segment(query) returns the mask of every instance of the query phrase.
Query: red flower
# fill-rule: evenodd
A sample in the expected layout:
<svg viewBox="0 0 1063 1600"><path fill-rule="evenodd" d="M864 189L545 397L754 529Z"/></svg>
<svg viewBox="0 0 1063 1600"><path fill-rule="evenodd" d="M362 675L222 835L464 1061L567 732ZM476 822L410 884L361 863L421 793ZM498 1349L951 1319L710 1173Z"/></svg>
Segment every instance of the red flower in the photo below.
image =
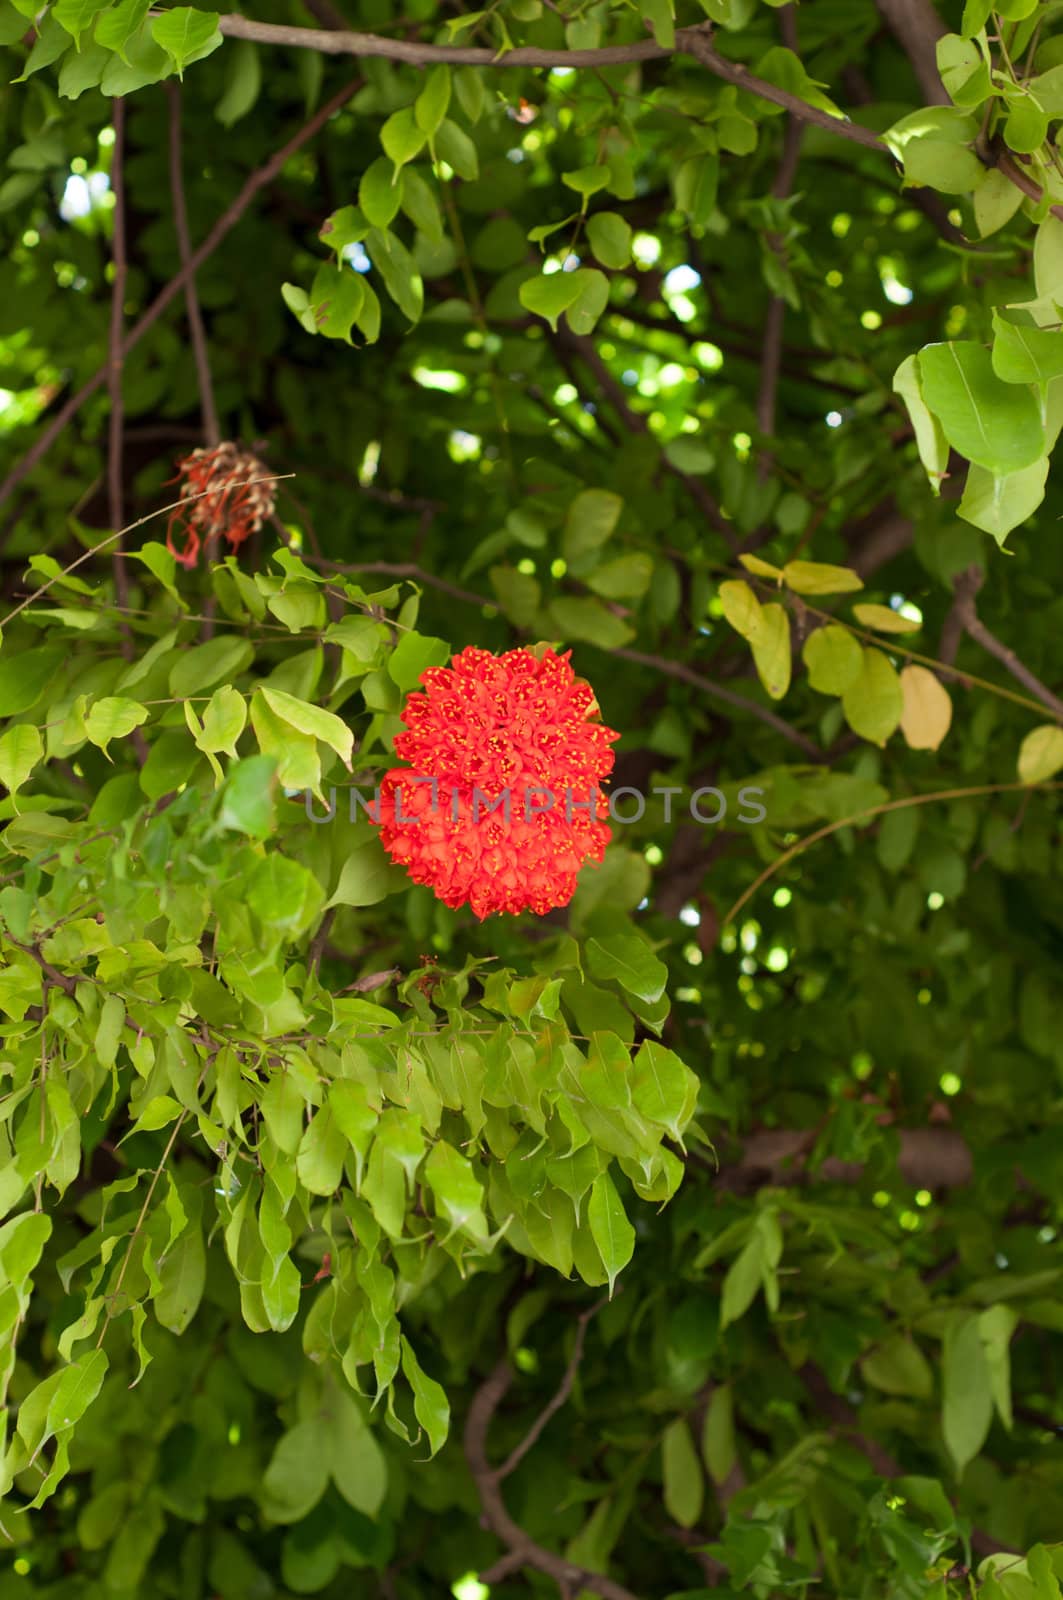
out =
<svg viewBox="0 0 1063 1600"><path fill-rule="evenodd" d="M261 526L274 507L273 483L262 481L264 469L255 456L228 441L212 449L197 448L178 462L178 479L182 482L181 503L169 517L166 546L180 563L190 569L197 564L202 532L209 545L224 536L234 550ZM184 535L184 548L178 549L172 541L175 530Z"/></svg>
<svg viewBox="0 0 1063 1600"><path fill-rule="evenodd" d="M500 656L469 646L446 668L429 668L420 677L425 690L411 694L401 715L407 730L395 738L395 752L411 766L389 770L381 784L378 823L386 852L418 883L429 885L444 903L455 908L467 903L480 920L495 912L517 913L529 909L540 915L570 902L580 868L588 857L600 862L611 836L605 798L597 782L612 769L614 758L609 746L620 734L593 720L601 715L591 687L575 676L567 653L515 649Z"/></svg>

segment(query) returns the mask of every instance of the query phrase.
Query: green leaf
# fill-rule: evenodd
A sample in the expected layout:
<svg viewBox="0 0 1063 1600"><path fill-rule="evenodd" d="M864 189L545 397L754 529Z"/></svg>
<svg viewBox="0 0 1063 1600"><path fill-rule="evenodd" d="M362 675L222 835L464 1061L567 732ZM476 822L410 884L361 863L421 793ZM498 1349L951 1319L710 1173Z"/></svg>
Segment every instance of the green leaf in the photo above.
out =
<svg viewBox="0 0 1063 1600"><path fill-rule="evenodd" d="M608 166L596 165L561 173L562 182L568 187L587 198L608 186L610 175Z"/></svg>
<svg viewBox="0 0 1063 1600"><path fill-rule="evenodd" d="M598 977L616 981L628 992L640 999L652 1003L663 995L667 979L667 968L653 953L648 944L636 935L619 934L603 939L592 938L587 941L586 954L592 972Z"/></svg>
<svg viewBox="0 0 1063 1600"><path fill-rule="evenodd" d="M1018 776L1021 782L1031 784L1046 782L1063 768L1063 729L1055 724L1047 724L1035 729L1024 738L1018 755Z"/></svg>
<svg viewBox="0 0 1063 1600"><path fill-rule="evenodd" d="M318 1503L326 1489L330 1474L330 1451L322 1446L322 1429L316 1418L297 1423L280 1437L262 1480L260 1498L261 1508L272 1521L284 1524L300 1522Z"/></svg>
<svg viewBox="0 0 1063 1600"><path fill-rule="evenodd" d="M380 137L382 148L393 164L395 170L392 182L397 182L400 168L415 158L425 144L427 134L415 118L413 107L405 107L388 117L381 130Z"/></svg>
<svg viewBox="0 0 1063 1600"><path fill-rule="evenodd" d="M397 169L389 158L382 156L372 162L361 177L358 193L358 206L371 226L385 230L397 214L401 204L402 186Z"/></svg>
<svg viewBox="0 0 1063 1600"><path fill-rule="evenodd" d="M569 506L562 536L562 551L569 565L604 545L615 531L624 503L621 497L613 491L601 489L587 489L578 494Z"/></svg>
<svg viewBox="0 0 1063 1600"><path fill-rule="evenodd" d="M922 391L927 404L938 418L948 441L967 459L997 473L1009 473L1032 465L1044 451L1044 430L1036 398L1030 390L1004 382L994 373L990 353L982 346L967 340L927 345L919 352L918 361Z"/></svg>
<svg viewBox="0 0 1063 1600"><path fill-rule="evenodd" d="M692 1528L701 1514L704 1496L704 1483L701 1465L696 1452L688 1423L685 1418L679 1417L669 1424L662 1437L662 1464L663 1498L666 1511L675 1523L684 1528Z"/></svg>
<svg viewBox="0 0 1063 1600"><path fill-rule="evenodd" d="M284 294L290 308L303 320L304 312L308 311L318 332L326 337L341 339L352 346L351 329L358 321L364 306L367 287L362 277L349 266L336 266L330 263L319 267L305 308ZM282 292L292 287L284 285Z"/></svg>
<svg viewBox="0 0 1063 1600"><path fill-rule="evenodd" d="M588 1221L591 1235L607 1275L611 1300L616 1277L630 1261L634 1253L635 1233L627 1217L614 1185L606 1171L596 1177L591 1186L588 1204Z"/></svg>
<svg viewBox="0 0 1063 1600"><path fill-rule="evenodd" d="M104 7L106 0L55 0L49 15L73 37L80 48L81 35L91 28L94 20Z"/></svg>
<svg viewBox="0 0 1063 1600"><path fill-rule="evenodd" d="M822 693L841 695L855 682L861 672L863 664L863 652L859 643L847 629L838 624L829 624L813 631L806 640L802 652L812 688Z"/></svg>
<svg viewBox="0 0 1063 1600"><path fill-rule="evenodd" d="M1023 192L1002 173L993 169L986 172L973 195L973 205L975 220L980 238L985 238L1000 230L1016 214L1023 202Z"/></svg>
<svg viewBox="0 0 1063 1600"><path fill-rule="evenodd" d="M969 468L963 495L957 507L957 514L969 523L991 534L1002 547L1008 534L1028 519L1043 502L1050 460L1047 454L1027 468L1009 474L995 474L976 464Z"/></svg>
<svg viewBox="0 0 1063 1600"><path fill-rule="evenodd" d="M752 1304L758 1290L761 1286L765 1259L763 1239L759 1231L754 1230L742 1250L728 1269L723 1284L720 1313L720 1324L721 1330L741 1319Z"/></svg>
<svg viewBox="0 0 1063 1600"><path fill-rule="evenodd" d="M889 1394L910 1396L919 1399L929 1399L933 1392L933 1373L920 1347L908 1335L898 1334L886 1340L860 1362L860 1372L868 1384Z"/></svg>
<svg viewBox="0 0 1063 1600"><path fill-rule="evenodd" d="M424 302L423 282L406 248L394 234L373 230L367 240L373 262L380 272L389 295L410 322L415 323L421 318Z"/></svg>
<svg viewBox="0 0 1063 1600"><path fill-rule="evenodd" d="M12 793L16 793L27 780L45 752L39 728L31 725L20 724L10 727L0 738L0 783Z"/></svg>
<svg viewBox="0 0 1063 1600"><path fill-rule="evenodd" d="M548 613L562 638L568 640L583 640L607 650L627 644L635 635L635 631L596 599L563 596L552 600Z"/></svg>
<svg viewBox="0 0 1063 1600"><path fill-rule="evenodd" d="M125 737L148 720L148 712L144 706L126 698L105 696L94 703L85 717L85 729L87 738L106 753L111 740Z"/></svg>
<svg viewBox="0 0 1063 1600"><path fill-rule="evenodd" d="M173 60L180 76L188 63L204 58L221 45L222 36L218 27L218 14L187 7L172 8L156 17L151 26L151 34L156 44L162 47Z"/></svg>
<svg viewBox="0 0 1063 1600"><path fill-rule="evenodd" d="M853 731L873 743L883 746L899 725L904 707L903 691L896 671L881 650L870 647L862 650L861 671L844 692L842 703L846 720Z"/></svg>
<svg viewBox="0 0 1063 1600"><path fill-rule="evenodd" d="M955 1311L951 1316L945 1331L943 1358L943 1399L942 1424L944 1439L958 1477L962 1475L967 1464L979 1454L987 1436L992 1419L993 1405L991 1376L981 1335L979 1315L975 1312Z"/></svg>
<svg viewBox="0 0 1063 1600"><path fill-rule="evenodd" d="M405 875L390 862L378 840L373 839L355 848L344 862L337 887L326 908L337 905L366 906L375 904L407 883Z"/></svg>
<svg viewBox="0 0 1063 1600"><path fill-rule="evenodd" d="M411 631L404 634L388 658L387 665L388 674L401 690L408 692L420 687L423 674L430 668L444 666L449 658L450 646L442 639L421 635Z"/></svg>
<svg viewBox="0 0 1063 1600"><path fill-rule="evenodd" d="M1063 375L1063 329L1047 330L1031 325L1020 325L1004 318L998 308L993 313L994 340L991 358L993 369L997 377L1010 384L1036 384L1044 391L1050 381Z"/></svg>
<svg viewBox="0 0 1063 1600"><path fill-rule="evenodd" d="M630 263L633 234L630 226L623 217L614 212L605 211L592 214L587 223L587 236L595 257L605 266L615 270L622 270Z"/></svg>
<svg viewBox="0 0 1063 1600"><path fill-rule="evenodd" d="M422 88L414 104L414 114L417 126L428 138L433 137L445 117L451 97L451 70L444 62L429 68Z"/></svg>
<svg viewBox="0 0 1063 1600"><path fill-rule="evenodd" d="M253 109L258 100L261 89L261 65L258 47L248 40L237 40L228 47L224 91L215 108L215 116L224 127L230 128Z"/></svg>
<svg viewBox="0 0 1063 1600"><path fill-rule="evenodd" d="M262 684L255 692L255 700L261 697L273 713L290 727L329 746L337 753L348 771L352 771L353 732L337 715L298 698L284 691Z"/></svg>
<svg viewBox="0 0 1063 1600"><path fill-rule="evenodd" d="M476 146L466 133L450 119L444 119L437 129L434 146L437 157L448 164L460 178L473 183L479 176L479 160Z"/></svg>
<svg viewBox="0 0 1063 1600"><path fill-rule="evenodd" d="M716 209L720 170L719 156L712 152L687 158L677 167L672 181L676 207L697 227L704 227L711 219Z"/></svg>
<svg viewBox="0 0 1063 1600"><path fill-rule="evenodd" d="M974 40L954 34L946 34L937 40L936 51L937 67L945 88L954 104L966 107L980 105L993 91L989 70L982 52Z"/></svg>
<svg viewBox="0 0 1063 1600"><path fill-rule="evenodd" d="M220 797L219 824L222 828L237 831L259 839L266 839L273 833L275 826L274 793L277 781L277 762L272 755L257 755L240 760L231 770Z"/></svg>
<svg viewBox="0 0 1063 1600"><path fill-rule="evenodd" d="M752 640L763 627L763 609L752 587L741 580L727 580L719 585L717 593L725 618L736 631L748 640Z"/></svg>
<svg viewBox="0 0 1063 1600"><path fill-rule="evenodd" d="M527 310L544 318L556 333L559 316L579 299L583 288L576 272L557 271L549 275L544 275L525 280L520 286L518 294L521 305Z"/></svg>
<svg viewBox="0 0 1063 1600"><path fill-rule="evenodd" d="M997 1304L981 1312L978 1319L979 1332L990 1376L990 1382L994 1405L1003 1425L1010 1431L1013 1425L1010 1362L1010 1343L1019 1321L1018 1313L1009 1305Z"/></svg>
<svg viewBox="0 0 1063 1600"><path fill-rule="evenodd" d="M444 1389L436 1380L425 1374L408 1339L401 1335L402 1370L413 1391L415 1417L427 1434L430 1446L430 1459L436 1455L446 1441L449 1432L450 1406Z"/></svg>
<svg viewBox="0 0 1063 1600"><path fill-rule="evenodd" d="M591 333L607 306L609 297L609 280L597 268L580 268L569 275L576 283L578 290L577 299L566 308L565 315L570 327L577 335L584 336Z"/></svg>
<svg viewBox="0 0 1063 1600"><path fill-rule="evenodd" d="M718 1486L726 1482L734 1468L737 1459L733 1407L733 1391L730 1383L714 1385L705 1416L702 1439L702 1455L713 1483Z"/></svg>
<svg viewBox="0 0 1063 1600"><path fill-rule="evenodd" d="M946 194L965 194L975 189L981 181L984 169L974 152L955 142L930 135L908 139L903 148L903 162L906 186L927 186Z"/></svg>
<svg viewBox="0 0 1063 1600"><path fill-rule="evenodd" d="M1004 123L1003 132L1004 141L1012 151L1023 154L1031 154L1040 150L1046 139L1048 128L1048 118L1033 96L1028 93L1011 99L1009 113Z"/></svg>

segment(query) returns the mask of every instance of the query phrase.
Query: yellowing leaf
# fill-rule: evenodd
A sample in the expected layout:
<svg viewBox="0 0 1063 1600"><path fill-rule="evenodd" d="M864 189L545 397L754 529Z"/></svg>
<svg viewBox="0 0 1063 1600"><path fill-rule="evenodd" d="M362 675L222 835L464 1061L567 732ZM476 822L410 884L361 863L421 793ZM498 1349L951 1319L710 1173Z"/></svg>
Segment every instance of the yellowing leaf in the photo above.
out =
<svg viewBox="0 0 1063 1600"><path fill-rule="evenodd" d="M765 689L773 699L781 699L789 688L791 676L791 653L789 620L783 606L774 603L762 608L761 625L750 642L758 675Z"/></svg>
<svg viewBox="0 0 1063 1600"><path fill-rule="evenodd" d="M1035 728L1022 742L1018 759L1018 776L1023 783L1032 784L1043 782L1054 776L1063 766L1063 729L1052 723Z"/></svg>
<svg viewBox="0 0 1063 1600"><path fill-rule="evenodd" d="M751 640L761 627L763 611L759 601L750 585L738 580L728 580L719 585L718 595L725 617L732 627L744 637Z"/></svg>
<svg viewBox="0 0 1063 1600"><path fill-rule="evenodd" d="M904 737L910 748L937 750L952 724L952 702L946 689L930 669L917 665L909 665L899 674L903 698L903 708L900 725Z"/></svg>
<svg viewBox="0 0 1063 1600"><path fill-rule="evenodd" d="M904 707L904 699L900 681L887 657L878 649L868 648L864 649L861 671L845 693L843 699L843 708L846 720L853 731L873 743L883 746L899 724Z"/></svg>
<svg viewBox="0 0 1063 1600"><path fill-rule="evenodd" d="M903 615L889 607L876 604L857 604L853 606L853 614L863 626L880 632L901 634L919 630L921 624Z"/></svg>
<svg viewBox="0 0 1063 1600"><path fill-rule="evenodd" d="M752 554L742 554L738 557L741 563L747 570L755 575L773 579L780 579L783 575L783 570L771 564Z"/></svg>
<svg viewBox="0 0 1063 1600"><path fill-rule="evenodd" d="M829 564L797 560L786 563L782 575L784 581L789 588L798 593L812 595L851 592L863 588L863 580L851 569Z"/></svg>

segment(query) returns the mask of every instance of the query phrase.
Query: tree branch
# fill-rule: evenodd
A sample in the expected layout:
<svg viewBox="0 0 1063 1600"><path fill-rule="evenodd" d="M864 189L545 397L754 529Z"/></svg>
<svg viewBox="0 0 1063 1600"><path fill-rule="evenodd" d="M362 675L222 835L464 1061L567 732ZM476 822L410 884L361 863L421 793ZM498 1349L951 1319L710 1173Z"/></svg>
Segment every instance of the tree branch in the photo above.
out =
<svg viewBox="0 0 1063 1600"><path fill-rule="evenodd" d="M705 694L760 720L801 751L809 760L823 764L827 759L826 753L803 734L792 727L768 708L764 707L734 691L729 690L678 662L622 647L607 650L609 654L641 664L690 684Z"/></svg>
<svg viewBox="0 0 1063 1600"><path fill-rule="evenodd" d="M552 340L559 353L567 349L579 358L593 375L601 391L630 433L645 434L650 430L647 418L632 408L623 389L600 356L591 339L578 335L560 325ZM719 506L709 490L700 480L672 465L662 453L662 463L668 472L681 482L713 528L722 534L731 549L737 549L734 529L723 516Z"/></svg>
<svg viewBox="0 0 1063 1600"><path fill-rule="evenodd" d="M188 274L184 284L186 308L196 368L205 442L213 449L221 440L220 430L211 377L208 348L193 270ZM187 267L192 256L182 169L181 90L179 83L170 78L166 85L170 103L170 176L174 222L182 269Z"/></svg>
<svg viewBox="0 0 1063 1600"><path fill-rule="evenodd" d="M577 1329L572 1354L558 1390L537 1418L522 1441L516 1446L501 1466L495 1469L496 1480L500 1481L510 1475L537 1441L550 1419L565 1403L571 1392L576 1372L581 1361L588 1322L608 1303L608 1297L603 1297L577 1317Z"/></svg>
<svg viewBox="0 0 1063 1600"><path fill-rule="evenodd" d="M877 9L907 57L927 105L951 105L936 66L936 46L938 39L948 31L929 0L876 0Z"/></svg>
<svg viewBox="0 0 1063 1600"><path fill-rule="evenodd" d="M121 95L113 100L113 125L114 137L110 183L114 199L112 257L113 269L107 378L110 404L107 467L110 523L116 533L124 527L123 486L123 420L122 379L124 354L122 337L127 271L125 227L124 161L125 147L125 105ZM129 608L128 585L122 553L121 535L113 543L111 560L117 604L123 614L120 625L123 636L123 653L130 656L132 645L124 614Z"/></svg>
<svg viewBox="0 0 1063 1600"><path fill-rule="evenodd" d="M290 157L315 135L325 124L361 87L363 80L359 78L350 82L320 108L286 144L248 178L236 197L217 220L207 236L161 291L126 336L122 349L123 359L156 322L188 280L212 253L240 219L258 192L275 178ZM59 410L31 448L0 485L0 505L44 456L83 405L106 381L109 367L106 362Z"/></svg>
<svg viewBox="0 0 1063 1600"><path fill-rule="evenodd" d="M954 578L954 599L953 613L967 635L1003 665L1014 678L1049 710L1056 719L1063 722L1063 701L1042 683L1023 663L1015 651L1001 642L978 617L974 598L985 580L981 569L976 563Z"/></svg>
<svg viewBox="0 0 1063 1600"><path fill-rule="evenodd" d="M550 68L599 68L688 55L727 82L778 105L807 121L872 150L888 153L888 147L877 135L844 117L838 118L749 73L745 67L719 54L710 43L714 29L710 23L677 30L674 50L648 40L589 49L548 49L537 47L518 47L503 53L491 48L470 46L443 46L352 31L332 31L262 23L237 15L222 15L218 21L221 34L261 43L362 57L381 57L421 67L439 62L506 69L521 67Z"/></svg>
<svg viewBox="0 0 1063 1600"><path fill-rule="evenodd" d="M639 1600L632 1592L603 1575L584 1569L536 1543L508 1513L500 1488L501 1481L541 1430L537 1421L528 1437L501 1468L492 1468L487 1456L487 1435L496 1410L512 1384L514 1375L507 1359L503 1358L478 1388L470 1405L464 1429L464 1453L480 1496L486 1524L507 1547L506 1554L481 1574L481 1580L496 1582L527 1565L553 1578L563 1590L566 1585L588 1590L608 1600ZM562 1385L566 1398L575 1368L571 1362ZM597 1305L579 1318L583 1325L598 1309ZM577 1351L582 1352L582 1338L577 1334Z"/></svg>

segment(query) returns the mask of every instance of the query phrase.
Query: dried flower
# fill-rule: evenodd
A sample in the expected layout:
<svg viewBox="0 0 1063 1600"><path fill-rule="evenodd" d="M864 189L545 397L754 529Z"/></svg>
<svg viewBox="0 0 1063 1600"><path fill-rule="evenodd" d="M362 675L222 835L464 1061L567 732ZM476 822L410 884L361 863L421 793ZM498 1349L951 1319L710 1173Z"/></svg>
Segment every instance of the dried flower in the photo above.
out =
<svg viewBox="0 0 1063 1600"><path fill-rule="evenodd" d="M468 903L477 917L530 910L540 915L570 902L584 860L601 861L611 834L599 781L612 769L614 758L609 746L620 734L593 720L601 714L591 687L576 677L567 652L559 656L551 648L516 649L499 656L470 646L455 657L450 668L430 668L420 676L424 689L409 696L401 716L407 728L395 738L395 753L411 766L389 770L381 784L378 824L386 851L417 883L429 885L444 903L454 908Z"/></svg>
<svg viewBox="0 0 1063 1600"><path fill-rule="evenodd" d="M166 546L179 562L190 569L197 564L202 537L209 547L223 536L234 550L257 530L274 509L274 484L262 480L265 469L254 455L231 442L223 442L213 449L197 448L178 462L178 480L182 485L179 504L169 519ZM175 530L185 541L181 550L174 545Z"/></svg>

